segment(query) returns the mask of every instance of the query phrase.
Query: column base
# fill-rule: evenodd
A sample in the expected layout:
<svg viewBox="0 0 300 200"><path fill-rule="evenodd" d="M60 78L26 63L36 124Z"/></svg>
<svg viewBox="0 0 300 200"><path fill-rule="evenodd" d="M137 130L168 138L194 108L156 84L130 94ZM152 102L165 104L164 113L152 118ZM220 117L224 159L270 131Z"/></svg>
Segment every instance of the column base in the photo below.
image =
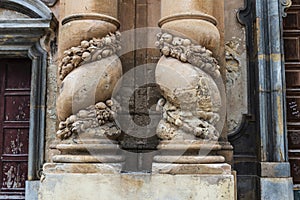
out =
<svg viewBox="0 0 300 200"><path fill-rule="evenodd" d="M231 166L225 163L217 164L184 164L164 163L153 163L152 166L152 171L153 173L164 174L211 174L226 175L230 175L231 173Z"/></svg>
<svg viewBox="0 0 300 200"><path fill-rule="evenodd" d="M235 198L234 185L234 175L207 175L203 174L183 175L157 174L147 174L143 173L127 174L76 173L55 173L46 171L45 176L41 183L41 187L39 193L39 200L82 200L80 199L90 200L98 199L105 200L117 199L124 200L141 199L154 200L163 200L168 199L179 200L183 199L224 200L231 200Z"/></svg>
<svg viewBox="0 0 300 200"><path fill-rule="evenodd" d="M40 181L38 180L34 180L36 181L26 181L25 195L25 199L32 200L38 200L38 193L40 186Z"/></svg>
<svg viewBox="0 0 300 200"><path fill-rule="evenodd" d="M294 199L293 190L293 185L292 178L261 178L259 179L260 189L260 199L263 200L286 199L292 200Z"/></svg>
<svg viewBox="0 0 300 200"><path fill-rule="evenodd" d="M60 174L79 173L91 173L112 174L117 174L121 173L124 163L46 163L43 168L43 169L44 174L51 173L56 174Z"/></svg>

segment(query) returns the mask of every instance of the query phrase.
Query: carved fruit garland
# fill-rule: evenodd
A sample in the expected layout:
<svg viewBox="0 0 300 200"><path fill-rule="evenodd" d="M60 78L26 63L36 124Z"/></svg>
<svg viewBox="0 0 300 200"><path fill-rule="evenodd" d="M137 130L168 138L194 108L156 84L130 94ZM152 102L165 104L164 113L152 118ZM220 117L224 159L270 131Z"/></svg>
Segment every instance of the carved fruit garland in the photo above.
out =
<svg viewBox="0 0 300 200"><path fill-rule="evenodd" d="M187 62L202 69L207 72L211 75L215 77L219 77L220 73L219 68L217 60L212 56L212 52L204 47L200 45L193 44L191 40L179 37L174 36L168 33L157 33L157 39L156 46L161 49L162 54L167 57L170 56L179 60L184 63Z"/></svg>
<svg viewBox="0 0 300 200"><path fill-rule="evenodd" d="M65 121L61 121L59 125L59 129L56 134L59 139L64 140L73 136L75 137L82 133L86 134L90 134L94 136L106 137L110 139L116 139L121 134L121 130L117 126L114 121L118 104L111 99L104 102L99 102L84 109L79 110L76 114L69 116ZM84 64L100 60L116 54L121 49L120 40L121 35L118 31L115 33L110 33L101 39L97 38L94 38L88 41L86 40L82 41L79 46L70 48L64 52L64 56L59 66L59 71L60 79L62 80L76 68L77 68Z"/></svg>
<svg viewBox="0 0 300 200"><path fill-rule="evenodd" d="M186 101L186 105L184 104L185 100L184 98L178 105L178 101L181 95L187 95L190 91L180 90L178 94L174 93L171 94L165 91L164 87L161 88L164 99L159 100L157 108L163 111L163 119L161 120L157 129L157 136L163 140L170 140L187 136L188 135L207 140L218 140L220 133L215 127L221 116L216 112L221 105L212 99L212 93L217 92L214 80L204 75L206 73L215 78L219 78L220 74L219 67L216 59L212 56L212 52L208 50L200 45L193 44L191 40L175 36L169 33L161 33L157 35L156 47L159 47L162 53L166 57L172 57L184 63L189 63L193 67L202 70L202 72L198 74L193 74L193 76L199 76L199 83L188 89L191 91L195 91L195 104L190 104L190 102ZM159 73L164 73L164 70L160 70ZM209 84L213 84L214 86L209 86ZM171 67L175 70L175 66Z"/></svg>
<svg viewBox="0 0 300 200"><path fill-rule="evenodd" d="M109 138L114 139L119 136L121 132L114 122L115 115L118 108L118 104L112 100L108 100L105 102L100 102L95 105L90 106L85 109L81 110L76 114L69 117L64 121L60 122L59 126L59 130L57 132L57 137L62 140L67 139L73 135L77 135L84 132L91 133L91 134Z"/></svg>
<svg viewBox="0 0 300 200"><path fill-rule="evenodd" d="M72 71L76 68L83 64L99 60L110 56L114 54L121 49L120 38L121 34L117 31L116 33L111 33L100 39L98 38L94 38L88 41L84 40L79 46L70 48L64 52L64 56L59 66L59 72L60 80L62 80Z"/></svg>

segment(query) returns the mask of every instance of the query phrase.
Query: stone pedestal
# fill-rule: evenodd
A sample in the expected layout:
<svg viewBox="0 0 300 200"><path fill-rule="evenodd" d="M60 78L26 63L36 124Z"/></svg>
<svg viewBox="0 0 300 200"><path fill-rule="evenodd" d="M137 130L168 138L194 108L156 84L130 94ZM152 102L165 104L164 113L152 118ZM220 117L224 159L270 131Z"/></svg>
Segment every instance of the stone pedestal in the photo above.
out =
<svg viewBox="0 0 300 200"><path fill-rule="evenodd" d="M45 168L45 176L41 184L39 199L42 200L83 200L93 200L97 199L106 200L118 199L123 200L133 200L137 199L152 200L165 200L169 199L176 200L191 199L212 200L230 200L235 198L234 193L234 176L229 174L215 175L181 175L159 174L111 174L89 173L60 173L50 172Z"/></svg>
<svg viewBox="0 0 300 200"><path fill-rule="evenodd" d="M107 139L74 139L73 143L62 143L57 145L56 148L61 152L60 155L55 155L53 158L53 164L51 163L45 165L44 168L49 171L56 171L56 170L64 172L81 173L87 172L90 170L100 172L102 173L121 172L123 164L125 160L124 156L120 155L119 152L120 151L119 146L116 141L112 141ZM92 165L89 163L93 163Z"/></svg>
<svg viewBox="0 0 300 200"><path fill-rule="evenodd" d="M155 173L170 174L231 174L231 166L224 163L225 159L222 155L218 155L218 151L222 149L222 146L217 142L201 140L189 140L167 141L165 140L160 143L158 147L159 153L153 159L152 171Z"/></svg>

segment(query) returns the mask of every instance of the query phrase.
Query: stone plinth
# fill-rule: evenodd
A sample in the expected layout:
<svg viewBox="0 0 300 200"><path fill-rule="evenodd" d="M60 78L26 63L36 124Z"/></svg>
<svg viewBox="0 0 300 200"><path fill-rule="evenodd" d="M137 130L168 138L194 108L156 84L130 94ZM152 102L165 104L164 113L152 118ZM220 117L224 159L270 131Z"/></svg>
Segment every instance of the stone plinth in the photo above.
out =
<svg viewBox="0 0 300 200"><path fill-rule="evenodd" d="M47 169L45 172L45 177L41 184L39 200L79 200L83 199L88 200L93 200L97 199L106 200L118 199L123 200L136 200L140 199L147 200L165 200L169 199L176 200L191 199L212 200L225 200L234 199L234 176L230 174L226 175L207 175L203 174L195 175L181 175L159 174L114 174L86 173L63 173L47 172Z"/></svg>

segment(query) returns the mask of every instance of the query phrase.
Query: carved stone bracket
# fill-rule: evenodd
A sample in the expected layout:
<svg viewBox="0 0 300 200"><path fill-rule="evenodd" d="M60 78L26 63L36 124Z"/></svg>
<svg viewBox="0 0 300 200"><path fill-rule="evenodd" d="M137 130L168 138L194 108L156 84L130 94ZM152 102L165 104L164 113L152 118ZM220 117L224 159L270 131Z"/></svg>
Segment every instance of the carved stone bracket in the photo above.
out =
<svg viewBox="0 0 300 200"><path fill-rule="evenodd" d="M282 17L286 17L287 15L288 14L284 11L287 9L292 5L292 1L290 0L280 0L280 1L282 8Z"/></svg>

